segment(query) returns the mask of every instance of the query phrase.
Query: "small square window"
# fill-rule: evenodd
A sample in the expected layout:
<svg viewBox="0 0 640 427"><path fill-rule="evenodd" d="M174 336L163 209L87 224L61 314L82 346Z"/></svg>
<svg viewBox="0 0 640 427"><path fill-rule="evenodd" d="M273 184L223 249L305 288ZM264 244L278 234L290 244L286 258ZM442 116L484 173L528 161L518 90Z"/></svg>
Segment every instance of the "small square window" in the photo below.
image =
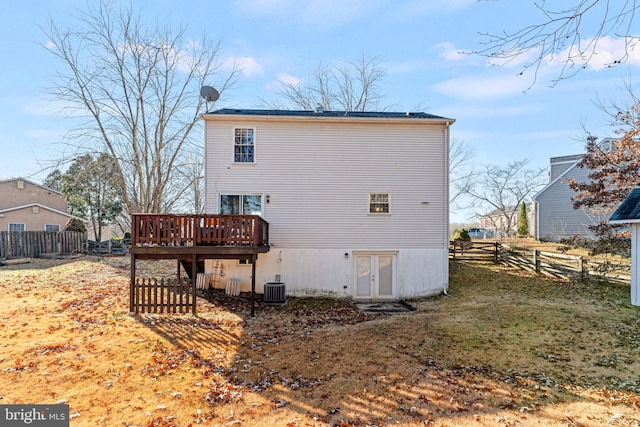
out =
<svg viewBox="0 0 640 427"><path fill-rule="evenodd" d="M45 231L48 232L59 232L60 230L60 225L58 224L45 224Z"/></svg>
<svg viewBox="0 0 640 427"><path fill-rule="evenodd" d="M371 193L369 196L369 213L376 213L374 214L383 213L389 213L389 193Z"/></svg>
<svg viewBox="0 0 640 427"><path fill-rule="evenodd" d="M239 259L238 262L239 265L251 265L252 263L253 262L249 259Z"/></svg>

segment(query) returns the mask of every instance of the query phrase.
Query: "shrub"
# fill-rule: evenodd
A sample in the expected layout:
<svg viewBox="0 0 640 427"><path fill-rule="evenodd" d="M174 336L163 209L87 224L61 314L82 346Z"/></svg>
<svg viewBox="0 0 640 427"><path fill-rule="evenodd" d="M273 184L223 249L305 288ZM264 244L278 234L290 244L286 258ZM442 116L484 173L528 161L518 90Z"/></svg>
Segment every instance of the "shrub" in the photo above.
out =
<svg viewBox="0 0 640 427"><path fill-rule="evenodd" d="M631 257L631 242L630 233L616 230L621 226L602 223L588 227L596 237L593 239L576 236L569 238L560 239L561 244L584 248L589 251L589 255L610 254L619 255L625 257Z"/></svg>
<svg viewBox="0 0 640 427"><path fill-rule="evenodd" d="M68 231L81 232L83 233L87 231L86 227L83 221L77 218L70 218L67 222L65 226L64 231Z"/></svg>
<svg viewBox="0 0 640 427"><path fill-rule="evenodd" d="M453 235L452 240L471 241L471 237L470 237L468 232L466 229L462 228L455 231Z"/></svg>

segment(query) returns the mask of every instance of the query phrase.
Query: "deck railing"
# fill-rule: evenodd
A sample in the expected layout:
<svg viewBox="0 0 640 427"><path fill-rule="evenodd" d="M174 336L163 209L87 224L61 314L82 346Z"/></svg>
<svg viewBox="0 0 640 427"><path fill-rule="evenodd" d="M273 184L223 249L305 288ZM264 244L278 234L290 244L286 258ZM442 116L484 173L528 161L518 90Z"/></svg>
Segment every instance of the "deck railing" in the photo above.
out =
<svg viewBox="0 0 640 427"><path fill-rule="evenodd" d="M132 246L221 246L225 245L236 246L268 246L269 242L268 229L268 222L256 215L222 215L140 214L132 214Z"/></svg>

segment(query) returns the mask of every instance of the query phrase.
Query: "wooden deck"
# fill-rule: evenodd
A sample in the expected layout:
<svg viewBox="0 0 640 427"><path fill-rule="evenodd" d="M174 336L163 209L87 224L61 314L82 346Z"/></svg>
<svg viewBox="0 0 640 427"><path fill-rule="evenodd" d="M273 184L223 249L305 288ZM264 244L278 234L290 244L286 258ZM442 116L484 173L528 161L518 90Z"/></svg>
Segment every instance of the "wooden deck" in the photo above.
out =
<svg viewBox="0 0 640 427"><path fill-rule="evenodd" d="M130 252L131 260L130 310L134 313L149 311L148 301L143 307L138 301L140 281L136 279L136 260L173 259L177 260L177 280L181 282L180 265L184 268L190 279L190 291L194 296L197 273L204 273L204 261L212 259L231 259L246 260L252 263L252 304L251 315L254 316L255 282L255 271L258 253L269 252L269 224L258 215L184 215L162 214L131 214L132 231ZM195 298L193 298L189 311L196 313Z"/></svg>
<svg viewBox="0 0 640 427"><path fill-rule="evenodd" d="M160 214L132 214L132 247L138 247L177 246L182 247L205 246L233 246L268 247L268 223L258 215L182 215Z"/></svg>

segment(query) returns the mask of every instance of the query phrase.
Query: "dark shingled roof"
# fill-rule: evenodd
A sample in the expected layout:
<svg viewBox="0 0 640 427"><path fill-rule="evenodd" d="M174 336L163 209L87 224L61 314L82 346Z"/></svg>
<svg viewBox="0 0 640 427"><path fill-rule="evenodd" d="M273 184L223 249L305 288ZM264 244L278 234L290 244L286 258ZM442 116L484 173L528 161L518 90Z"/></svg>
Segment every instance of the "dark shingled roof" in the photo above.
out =
<svg viewBox="0 0 640 427"><path fill-rule="evenodd" d="M640 188L634 188L620 205L609 219L609 222L640 222Z"/></svg>
<svg viewBox="0 0 640 427"><path fill-rule="evenodd" d="M272 116L314 117L349 117L372 118L396 118L419 119L433 119L452 120L447 118L421 112L356 112L313 110L271 110L249 109L222 109L206 113L212 115L249 115Z"/></svg>

